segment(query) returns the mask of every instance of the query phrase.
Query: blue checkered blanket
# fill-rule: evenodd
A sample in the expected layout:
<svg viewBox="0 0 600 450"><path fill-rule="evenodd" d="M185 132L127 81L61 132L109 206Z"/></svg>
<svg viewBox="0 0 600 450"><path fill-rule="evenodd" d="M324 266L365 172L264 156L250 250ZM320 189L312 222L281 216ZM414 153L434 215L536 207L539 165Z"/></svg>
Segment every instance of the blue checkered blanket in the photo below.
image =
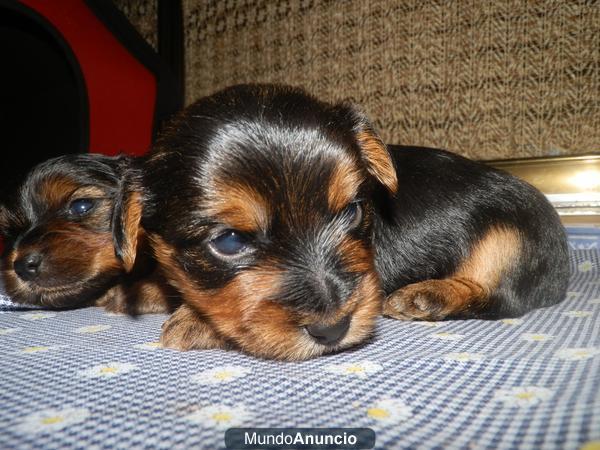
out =
<svg viewBox="0 0 600 450"><path fill-rule="evenodd" d="M135 318L107 313L99 307L59 312L19 308L6 301L0 307L0 448L39 449L92 448L223 449L225 429L235 426L278 427L368 427L375 430L377 449L599 449L600 441L600 238L596 233L571 234L572 277L567 299L561 304L527 314L523 318L495 321L401 322L380 318L374 339L359 348L303 362L278 362L262 360L238 353L217 350L182 352L159 348L157 342L165 315L149 315Z"/></svg>

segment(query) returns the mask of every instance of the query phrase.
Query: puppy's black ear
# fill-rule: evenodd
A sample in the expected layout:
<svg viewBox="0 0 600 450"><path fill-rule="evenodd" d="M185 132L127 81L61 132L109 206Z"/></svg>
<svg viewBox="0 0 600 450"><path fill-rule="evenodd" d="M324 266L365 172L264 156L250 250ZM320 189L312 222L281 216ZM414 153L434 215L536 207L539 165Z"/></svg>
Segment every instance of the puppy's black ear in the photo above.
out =
<svg viewBox="0 0 600 450"><path fill-rule="evenodd" d="M124 157L120 163L122 168L120 185L116 195L113 209L112 224L113 239L116 256L122 261L124 269L128 272L132 270L136 259L138 242L141 232L141 228L140 224L142 215L142 197L139 179L139 171L133 166L135 163L132 159Z"/></svg>
<svg viewBox="0 0 600 450"><path fill-rule="evenodd" d="M7 209L4 205L0 205L0 237L5 235L7 231L9 224L9 214Z"/></svg>
<svg viewBox="0 0 600 450"><path fill-rule="evenodd" d="M10 202L6 204L0 204L0 238L7 237L8 233L12 231L13 228L20 229L26 227L27 220L23 216L20 210L13 206L13 203Z"/></svg>
<svg viewBox="0 0 600 450"><path fill-rule="evenodd" d="M355 138L361 152L361 158L366 167L367 171L392 194L396 193L398 186L396 171L387 147L377 133L365 114L353 105L346 104L342 106L346 111L351 121Z"/></svg>

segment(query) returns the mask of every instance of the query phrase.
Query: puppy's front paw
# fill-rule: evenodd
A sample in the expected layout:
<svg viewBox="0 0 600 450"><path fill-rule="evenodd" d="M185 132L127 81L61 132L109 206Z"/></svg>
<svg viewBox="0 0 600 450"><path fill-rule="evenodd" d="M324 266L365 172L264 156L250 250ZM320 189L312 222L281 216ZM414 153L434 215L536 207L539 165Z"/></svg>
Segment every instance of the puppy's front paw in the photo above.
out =
<svg viewBox="0 0 600 450"><path fill-rule="evenodd" d="M489 291L475 281L467 278L455 277L446 279L428 280L408 285L394 292L384 302L384 315L401 320L441 320L448 317L476 317L489 303Z"/></svg>
<svg viewBox="0 0 600 450"><path fill-rule="evenodd" d="M125 314L129 313L127 305L127 297L122 286L118 285L108 290L102 297L100 297L96 302L96 306L104 307L106 311L117 314Z"/></svg>
<svg viewBox="0 0 600 450"><path fill-rule="evenodd" d="M445 280L429 280L412 284L398 290L389 295L385 301L383 314L390 317L401 320L441 320L447 316L447 305L449 301L449 287Z"/></svg>
<svg viewBox="0 0 600 450"><path fill-rule="evenodd" d="M166 348L170 348L183 351L195 349L227 348L227 345L197 313L187 305L181 305L163 325L160 340L161 345Z"/></svg>

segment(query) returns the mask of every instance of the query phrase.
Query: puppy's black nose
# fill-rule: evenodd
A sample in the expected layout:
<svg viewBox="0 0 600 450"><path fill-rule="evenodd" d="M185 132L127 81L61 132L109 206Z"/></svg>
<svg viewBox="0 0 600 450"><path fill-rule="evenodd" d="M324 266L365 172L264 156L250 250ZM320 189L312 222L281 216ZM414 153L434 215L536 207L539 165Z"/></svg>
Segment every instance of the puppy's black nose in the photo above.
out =
<svg viewBox="0 0 600 450"><path fill-rule="evenodd" d="M350 316L348 315L336 324L332 325L312 324L305 327L306 330L311 337L317 342L323 345L327 345L331 346L336 344L342 340L346 334L350 324Z"/></svg>
<svg viewBox="0 0 600 450"><path fill-rule="evenodd" d="M40 267L42 260L42 256L36 252L32 252L18 259L14 263L14 269L18 276L22 279L26 281L30 281L36 278L40 271Z"/></svg>

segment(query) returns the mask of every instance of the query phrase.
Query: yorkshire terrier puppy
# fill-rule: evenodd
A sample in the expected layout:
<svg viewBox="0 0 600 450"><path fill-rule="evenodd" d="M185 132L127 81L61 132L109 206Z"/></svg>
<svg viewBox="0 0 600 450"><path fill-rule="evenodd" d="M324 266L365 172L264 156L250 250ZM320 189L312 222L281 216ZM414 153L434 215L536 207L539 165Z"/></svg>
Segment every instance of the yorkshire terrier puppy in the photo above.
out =
<svg viewBox="0 0 600 450"><path fill-rule="evenodd" d="M7 294L17 303L54 307L70 307L97 304L111 311L135 314L170 311L176 306L175 294L160 276L143 230L139 226L141 207L139 190L132 188L138 176L135 160L127 157L108 157L95 154L81 154L58 157L38 165L28 176L16 194L11 205L0 208L0 232L4 237L4 250L0 266Z"/></svg>
<svg viewBox="0 0 600 450"><path fill-rule="evenodd" d="M142 224L149 234L156 256L171 284L181 292L184 303L163 326L162 344L176 349L236 348L258 356L282 359L303 359L353 346L369 338L377 316L382 313L399 319L492 318L519 316L534 308L555 304L563 298L569 277L566 238L557 215L544 196L529 185L504 172L441 150L393 146L387 149L365 116L350 104L326 104L295 88L270 85L233 86L195 103L172 121L146 162L143 185L145 194Z"/></svg>

